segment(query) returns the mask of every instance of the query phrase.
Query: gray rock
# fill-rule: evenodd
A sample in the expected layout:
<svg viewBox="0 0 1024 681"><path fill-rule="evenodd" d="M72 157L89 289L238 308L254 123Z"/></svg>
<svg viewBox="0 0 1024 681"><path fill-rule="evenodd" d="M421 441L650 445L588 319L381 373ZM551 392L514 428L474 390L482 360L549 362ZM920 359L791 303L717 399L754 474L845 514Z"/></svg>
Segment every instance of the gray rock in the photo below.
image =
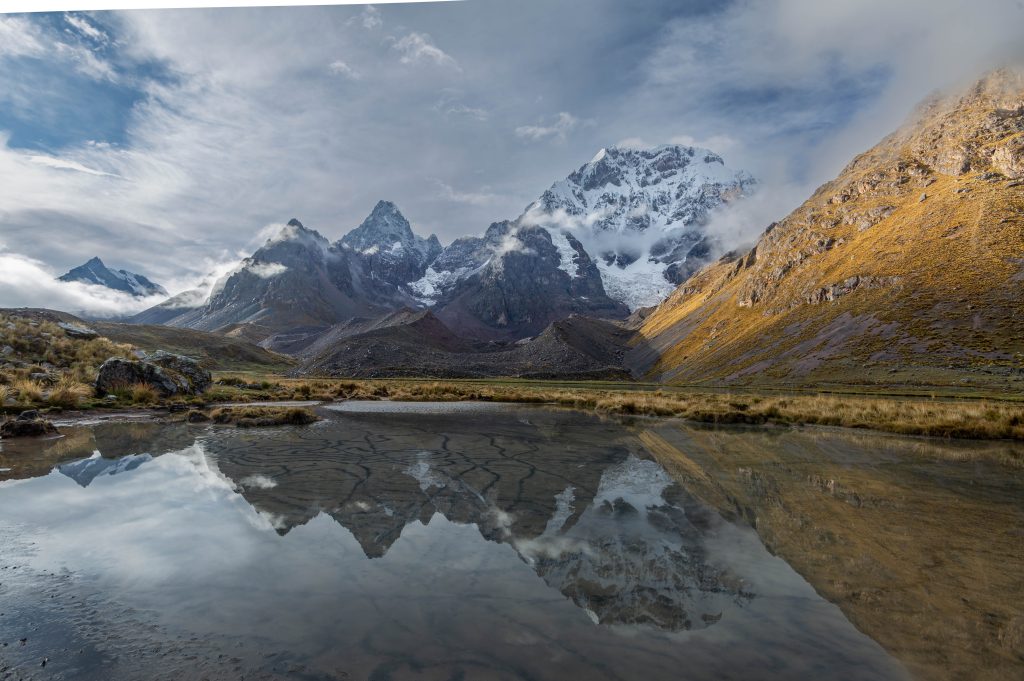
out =
<svg viewBox="0 0 1024 681"><path fill-rule="evenodd" d="M14 351L13 347L9 345L4 345L0 350L0 355L7 356L13 353Z"/></svg>
<svg viewBox="0 0 1024 681"><path fill-rule="evenodd" d="M160 351L143 361L134 361L118 358L108 359L100 368L96 385L97 391L104 395L120 387L140 383L146 383L153 386L163 397L182 394L199 394L206 390L211 383L211 374L191 358Z"/></svg>
<svg viewBox="0 0 1024 681"><path fill-rule="evenodd" d="M77 339L88 340L100 337L97 331L83 325L65 322L59 322L58 325L65 333L68 337Z"/></svg>

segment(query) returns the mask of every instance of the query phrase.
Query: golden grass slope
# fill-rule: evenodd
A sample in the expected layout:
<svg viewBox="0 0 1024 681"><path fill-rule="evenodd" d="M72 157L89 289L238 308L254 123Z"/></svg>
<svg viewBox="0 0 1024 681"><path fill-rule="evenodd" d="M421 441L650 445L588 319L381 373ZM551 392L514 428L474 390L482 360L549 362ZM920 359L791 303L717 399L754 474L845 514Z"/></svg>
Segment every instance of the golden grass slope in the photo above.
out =
<svg viewBox="0 0 1024 681"><path fill-rule="evenodd" d="M1013 391L1024 388L1024 80L1019 72L1003 70L989 75L960 97L932 100L921 106L913 121L855 160L834 180L820 187L799 209L768 229L754 249L741 257L729 256L689 279L644 322L630 359L634 367L651 377L676 383L816 385L843 384L940 385Z"/></svg>

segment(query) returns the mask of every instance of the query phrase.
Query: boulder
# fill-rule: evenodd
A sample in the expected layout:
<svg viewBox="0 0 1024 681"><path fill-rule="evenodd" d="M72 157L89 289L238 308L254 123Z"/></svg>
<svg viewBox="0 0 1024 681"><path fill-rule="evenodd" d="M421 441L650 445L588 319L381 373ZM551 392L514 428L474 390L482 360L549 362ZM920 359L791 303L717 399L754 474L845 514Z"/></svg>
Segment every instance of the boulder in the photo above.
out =
<svg viewBox="0 0 1024 681"><path fill-rule="evenodd" d="M19 415L16 419L7 421L0 425L0 438L30 437L60 434L55 426L49 421L40 417L39 412L35 410L28 410Z"/></svg>
<svg viewBox="0 0 1024 681"><path fill-rule="evenodd" d="M68 337L77 339L90 340L99 337L98 332L86 326L79 324L64 322L59 322L58 325L65 333Z"/></svg>
<svg viewBox="0 0 1024 681"><path fill-rule="evenodd" d="M204 369L192 358L160 351L143 360L133 361L120 358L109 358L100 368L96 384L97 391L101 394L110 393L119 387L140 383L150 384L164 397L185 394L200 394L208 388L212 380L210 373Z"/></svg>

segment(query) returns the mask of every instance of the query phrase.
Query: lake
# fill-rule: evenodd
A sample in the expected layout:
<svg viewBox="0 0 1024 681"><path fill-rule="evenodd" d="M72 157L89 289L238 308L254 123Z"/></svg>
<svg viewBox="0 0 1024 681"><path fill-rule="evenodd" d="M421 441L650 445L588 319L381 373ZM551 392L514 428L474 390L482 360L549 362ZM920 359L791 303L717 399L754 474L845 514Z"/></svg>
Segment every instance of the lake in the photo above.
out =
<svg viewBox="0 0 1024 681"><path fill-rule="evenodd" d="M313 426L258 429L151 422L101 422L64 426L62 439L2 442L0 462L0 678L123 679L797 679L1018 678L1024 675L1024 485L1019 445L928 440L810 428L708 428L671 420L609 418L541 407L450 404L342 403Z"/></svg>

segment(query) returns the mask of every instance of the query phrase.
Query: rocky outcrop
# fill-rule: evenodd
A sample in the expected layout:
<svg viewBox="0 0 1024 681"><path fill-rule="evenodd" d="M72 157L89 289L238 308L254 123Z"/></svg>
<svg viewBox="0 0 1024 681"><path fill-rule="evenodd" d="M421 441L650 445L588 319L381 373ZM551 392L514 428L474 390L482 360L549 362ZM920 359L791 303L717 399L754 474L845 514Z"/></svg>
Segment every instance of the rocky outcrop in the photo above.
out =
<svg viewBox="0 0 1024 681"><path fill-rule="evenodd" d="M100 368L96 384L97 393L106 394L136 383L144 383L152 386L164 397L186 394L199 394L206 390L212 382L210 372L200 366L194 359L161 351L142 360L134 361L118 358L108 359Z"/></svg>
<svg viewBox="0 0 1024 681"><path fill-rule="evenodd" d="M0 438L34 437L60 434L55 426L49 421L40 417L39 412L35 410L30 410L21 413L17 418L0 424Z"/></svg>
<svg viewBox="0 0 1024 681"><path fill-rule="evenodd" d="M58 322L58 326L62 329L69 338L84 340L90 340L99 337L98 332L84 325L66 322Z"/></svg>

